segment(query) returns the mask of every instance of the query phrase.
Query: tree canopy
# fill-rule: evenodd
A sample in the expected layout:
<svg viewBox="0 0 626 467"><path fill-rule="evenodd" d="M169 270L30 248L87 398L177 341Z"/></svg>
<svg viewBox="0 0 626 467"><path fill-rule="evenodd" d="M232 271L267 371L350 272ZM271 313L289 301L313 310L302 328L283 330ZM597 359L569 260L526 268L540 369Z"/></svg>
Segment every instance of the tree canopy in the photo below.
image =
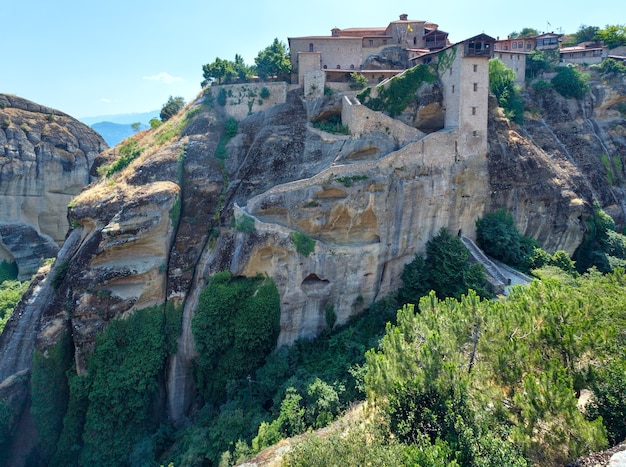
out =
<svg viewBox="0 0 626 467"><path fill-rule="evenodd" d="M271 78L275 76L279 79L285 79L291 70L291 64L286 45L275 38L272 44L259 52L255 60L258 75L264 79Z"/></svg>
<svg viewBox="0 0 626 467"><path fill-rule="evenodd" d="M604 29L599 29L596 35L597 39L602 40L606 46L610 48L610 49L621 46L626 45L626 25L606 25Z"/></svg>
<svg viewBox="0 0 626 467"><path fill-rule="evenodd" d="M168 100L163 106L160 112L160 118L163 123L168 120L182 109L185 105L185 101L183 97L179 96L175 97L169 96Z"/></svg>
<svg viewBox="0 0 626 467"><path fill-rule="evenodd" d="M508 36L513 39L518 38L526 38L535 36L539 35L539 32L534 28L528 27L524 27L520 32L514 31Z"/></svg>
<svg viewBox="0 0 626 467"><path fill-rule="evenodd" d="M577 32L574 35L574 39L576 44L583 42L596 40L597 34L600 28L596 26L591 26L581 25Z"/></svg>

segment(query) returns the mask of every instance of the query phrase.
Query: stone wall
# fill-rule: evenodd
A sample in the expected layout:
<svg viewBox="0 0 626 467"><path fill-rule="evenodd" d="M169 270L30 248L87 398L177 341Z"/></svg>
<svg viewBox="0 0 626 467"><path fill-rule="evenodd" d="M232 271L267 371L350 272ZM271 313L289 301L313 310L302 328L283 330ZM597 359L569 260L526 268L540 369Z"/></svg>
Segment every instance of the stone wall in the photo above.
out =
<svg viewBox="0 0 626 467"><path fill-rule="evenodd" d="M218 97L222 89L227 93L226 104L222 107L225 113L230 117L240 120L253 113L261 110L265 110L279 104L285 103L288 89L288 84L285 82L278 82L274 83L249 83L213 86L210 88L217 106ZM269 96L262 99L261 94L264 87L269 91Z"/></svg>
<svg viewBox="0 0 626 467"><path fill-rule="evenodd" d="M385 133L390 136L403 145L411 141L415 141L421 138L425 134L420 131L382 113L374 111L363 105L355 98L344 96L342 103L342 123L348 126L351 136L358 138L364 134L368 133L377 132Z"/></svg>

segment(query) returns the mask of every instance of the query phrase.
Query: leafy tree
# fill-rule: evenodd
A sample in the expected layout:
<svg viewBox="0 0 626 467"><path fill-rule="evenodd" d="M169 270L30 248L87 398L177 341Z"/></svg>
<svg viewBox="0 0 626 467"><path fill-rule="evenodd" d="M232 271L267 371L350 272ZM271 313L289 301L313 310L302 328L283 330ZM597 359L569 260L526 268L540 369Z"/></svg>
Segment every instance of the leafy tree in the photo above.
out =
<svg viewBox="0 0 626 467"><path fill-rule="evenodd" d="M159 127L162 123L162 122L160 119L154 118L149 121L149 122L151 129L155 129Z"/></svg>
<svg viewBox="0 0 626 467"><path fill-rule="evenodd" d="M581 25L577 32L574 35L574 39L576 44L583 42L592 41L596 39L597 34L600 27L592 26Z"/></svg>
<svg viewBox="0 0 626 467"><path fill-rule="evenodd" d="M217 80L218 84L222 84L222 82L228 82L236 73L234 63L230 61L221 59L217 57L214 62L202 66L204 80L202 81L201 86L204 87L211 83L213 80Z"/></svg>
<svg viewBox="0 0 626 467"><path fill-rule="evenodd" d="M626 65L618 61L611 58L606 58L596 67L601 74L609 76L622 75L626 74Z"/></svg>
<svg viewBox="0 0 626 467"><path fill-rule="evenodd" d="M361 73L354 72L350 74L350 88L353 89L362 89L367 86L368 82L366 76Z"/></svg>
<svg viewBox="0 0 626 467"><path fill-rule="evenodd" d="M459 237L451 235L447 229L442 228L438 234L427 242L425 259L418 253L413 260L405 266L401 275L403 285L398 292L398 300L402 303L418 303L420 298L427 294L429 290L434 290L439 298L452 297L459 298L471 288L483 297L492 295L485 289L487 283L482 266L478 264L470 265L469 260L469 252L465 247Z"/></svg>
<svg viewBox="0 0 626 467"><path fill-rule="evenodd" d="M141 122L135 122L131 124L131 129L136 133L140 131L141 129Z"/></svg>
<svg viewBox="0 0 626 467"><path fill-rule="evenodd" d="M626 25L606 25L604 29L599 29L596 36L598 39L603 41L605 45L611 49L624 45L626 45Z"/></svg>
<svg viewBox="0 0 626 467"><path fill-rule="evenodd" d="M523 254L521 248L520 241L521 237L516 227L512 216L503 209L500 209L492 213L488 213L476 221L476 236L477 244L490 256L512 266L518 266L523 263Z"/></svg>
<svg viewBox="0 0 626 467"><path fill-rule="evenodd" d="M160 112L160 118L162 122L165 122L180 111L185 105L185 101L183 97L177 96L178 97L169 96L168 100L163 106Z"/></svg>
<svg viewBox="0 0 626 467"><path fill-rule="evenodd" d="M255 60L258 75L263 79L271 78L275 76L279 79L285 79L291 71L291 63L288 54L288 50L285 44L279 41L276 37L272 44L259 52Z"/></svg>
<svg viewBox="0 0 626 467"><path fill-rule="evenodd" d="M501 60L494 58L489 61L489 83L491 91L495 94L499 104L504 110L507 118L521 124L523 120L523 104L519 94L519 90L515 83L516 76L514 71L507 67Z"/></svg>
<svg viewBox="0 0 626 467"><path fill-rule="evenodd" d="M508 35L512 38L526 38L535 36L539 35L539 32L534 28L528 27L524 27L519 33L515 31Z"/></svg>
<svg viewBox="0 0 626 467"><path fill-rule="evenodd" d="M233 65L234 71L238 79L243 82L247 81L252 74L253 74L253 70L245 64L244 60L242 56L236 53L235 58Z"/></svg>
<svg viewBox="0 0 626 467"><path fill-rule="evenodd" d="M526 77L532 79L544 71L549 71L553 69L558 65L560 57L559 51L555 49L556 50L533 50L527 55L526 62Z"/></svg>
<svg viewBox="0 0 626 467"><path fill-rule="evenodd" d="M552 84L557 92L566 98L572 98L581 99L589 91L590 87L588 83L589 79L589 76L580 72L577 68L567 66L557 68L557 74L551 81Z"/></svg>
<svg viewBox="0 0 626 467"><path fill-rule="evenodd" d="M609 363L606 367L600 369L593 378L592 387L593 396L586 408L585 414L588 419L593 420L601 416L603 422L607 429L609 442L613 445L618 443L626 438L626 357L622 356Z"/></svg>

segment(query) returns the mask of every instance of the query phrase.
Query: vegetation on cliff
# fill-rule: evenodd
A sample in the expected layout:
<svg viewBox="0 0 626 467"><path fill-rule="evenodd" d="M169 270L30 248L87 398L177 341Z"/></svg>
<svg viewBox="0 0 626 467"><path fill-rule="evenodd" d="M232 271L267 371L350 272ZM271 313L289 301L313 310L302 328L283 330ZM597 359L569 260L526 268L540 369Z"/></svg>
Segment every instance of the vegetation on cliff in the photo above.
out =
<svg viewBox="0 0 626 467"><path fill-rule="evenodd" d="M21 282L14 280L5 280L0 282L0 334L10 317L15 307L28 287L29 282Z"/></svg>
<svg viewBox="0 0 626 467"><path fill-rule="evenodd" d="M613 397L622 390L626 364L624 348L626 274L619 269L606 276L593 273L578 277L567 286L554 280L536 281L526 288L516 288L508 298L500 301L482 301L472 292L458 300L438 300L433 292L419 302L419 312L409 305L398 312L397 325L389 325L378 349L368 352L365 384L368 400L373 407L373 425L357 428L346 436L308 439L288 454L285 465L326 465L331 460L342 465L365 450L372 456L370 465L466 465L470 466L529 465L562 465L586 452L606 446L608 431L612 442L625 436L622 414L626 407L623 396ZM590 387L603 388L594 395L585 416L577 407L577 396L581 388Z"/></svg>

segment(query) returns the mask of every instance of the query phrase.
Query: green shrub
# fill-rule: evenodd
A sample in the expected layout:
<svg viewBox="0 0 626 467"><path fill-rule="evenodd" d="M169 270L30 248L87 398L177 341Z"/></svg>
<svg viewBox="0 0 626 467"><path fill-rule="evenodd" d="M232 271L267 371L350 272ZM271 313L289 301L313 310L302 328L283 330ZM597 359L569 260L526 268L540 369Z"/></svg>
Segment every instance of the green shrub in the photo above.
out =
<svg viewBox="0 0 626 467"><path fill-rule="evenodd" d="M366 175L351 175L353 176L348 176L336 177L335 180L341 183L346 187L350 187L355 182L367 180L369 177Z"/></svg>
<svg viewBox="0 0 626 467"><path fill-rule="evenodd" d="M535 82L532 87L535 91L541 95L545 94L547 91L553 87L551 83L542 79L540 79Z"/></svg>
<svg viewBox="0 0 626 467"><path fill-rule="evenodd" d="M19 301L28 288L30 282L9 281L11 280L0 283L0 333L1 333Z"/></svg>
<svg viewBox="0 0 626 467"><path fill-rule="evenodd" d="M314 252L315 248L315 240L302 233L296 231L291 234L291 239L295 246L296 247L296 251L306 257L310 256L310 254Z"/></svg>
<svg viewBox="0 0 626 467"><path fill-rule="evenodd" d="M267 87L263 87L260 92L259 97L264 100L270 97L270 92L268 88Z"/></svg>
<svg viewBox="0 0 626 467"><path fill-rule="evenodd" d="M608 438L611 445L615 445L626 438L626 359L622 358L618 358L599 370L594 377L591 388L593 393L592 398L586 407L585 414L589 420L593 420L598 417L602 417L602 421L607 430Z"/></svg>
<svg viewBox="0 0 626 467"><path fill-rule="evenodd" d="M53 267L52 272L52 276L50 280L52 287L56 290L58 290L62 283L70 267L70 263L68 259L65 259L58 264Z"/></svg>
<svg viewBox="0 0 626 467"><path fill-rule="evenodd" d="M106 172L106 177L109 177L115 173L120 171L125 168L142 153L143 150L135 139L130 139L120 145L119 150L121 157L119 158L110 166Z"/></svg>
<svg viewBox="0 0 626 467"><path fill-rule="evenodd" d="M356 72L352 72L351 74L350 72L350 82L349 87L352 89L361 89L365 88L368 84L368 81L366 77L361 73Z"/></svg>
<svg viewBox="0 0 626 467"><path fill-rule="evenodd" d="M137 311L127 319L111 321L103 333L97 337L95 350L88 362L89 374L89 404L86 414L83 436L84 446L80 457L82 465L91 464L119 465L125 462L132 451L132 447L142 434L155 428L155 424L152 415L153 400L157 393L159 376L163 369L167 355L166 340L164 329L165 316L162 307L154 307Z"/></svg>
<svg viewBox="0 0 626 467"><path fill-rule="evenodd" d="M425 259L417 253L413 260L404 267L401 277L403 285L398 292L398 297L401 303L418 303L420 298L431 290L435 291L438 297L451 297L460 298L468 289L472 289L482 296L492 296L486 289L487 283L482 266L477 264L473 265L469 264L469 252L465 247L458 236L452 236L447 229L442 228L438 234L427 242Z"/></svg>
<svg viewBox="0 0 626 467"><path fill-rule="evenodd" d="M217 103L222 107L226 105L227 101L227 94L226 90L222 87L218 90L218 95L216 99Z"/></svg>
<svg viewBox="0 0 626 467"><path fill-rule="evenodd" d="M255 229L255 223L254 218L248 215L244 214L238 218L235 225L236 230L246 233L252 233Z"/></svg>
<svg viewBox="0 0 626 467"><path fill-rule="evenodd" d="M589 91L590 87L588 83L589 79L588 75L582 73L575 67L566 66L557 68L557 74L551 81L552 84L557 92L566 98L571 98L582 99L587 92Z"/></svg>
<svg viewBox="0 0 626 467"><path fill-rule="evenodd" d="M341 115L331 115L324 120L312 122L313 127L319 130L335 134L349 134L349 127L342 124Z"/></svg>
<svg viewBox="0 0 626 467"><path fill-rule="evenodd" d="M182 110L185 105L185 101L183 97L177 96L178 97L169 96L167 101L161 109L160 114L160 118L162 122L165 122Z"/></svg>
<svg viewBox="0 0 626 467"><path fill-rule="evenodd" d="M410 103L416 99L416 92L422 84L435 82L436 77L429 65L422 64L408 70L402 74L391 79L386 87L378 86L378 98L370 98L370 88L367 88L357 96L362 103L371 109L377 111L385 111L392 117L399 115Z"/></svg>
<svg viewBox="0 0 626 467"><path fill-rule="evenodd" d="M231 117L226 120L226 121L224 125L225 133L226 137L230 139L234 137L237 133L238 129L238 122L235 118Z"/></svg>
<svg viewBox="0 0 626 467"><path fill-rule="evenodd" d="M31 411L37 430L40 450L45 459L50 460L56 451L58 441L63 428L63 419L66 412L69 399L69 388L65 373L70 367L72 360L72 345L68 333L64 332L55 345L44 354L36 350L33 355L33 363L31 379Z"/></svg>
<svg viewBox="0 0 626 467"><path fill-rule="evenodd" d="M243 379L263 363L264 359L275 347L279 331L280 309L280 300L277 289L272 280L261 276L253 278L233 278L227 270L214 275L201 293L192 323L192 328L199 356L197 360L197 384L208 401L222 401L226 394L226 386L229 381Z"/></svg>

